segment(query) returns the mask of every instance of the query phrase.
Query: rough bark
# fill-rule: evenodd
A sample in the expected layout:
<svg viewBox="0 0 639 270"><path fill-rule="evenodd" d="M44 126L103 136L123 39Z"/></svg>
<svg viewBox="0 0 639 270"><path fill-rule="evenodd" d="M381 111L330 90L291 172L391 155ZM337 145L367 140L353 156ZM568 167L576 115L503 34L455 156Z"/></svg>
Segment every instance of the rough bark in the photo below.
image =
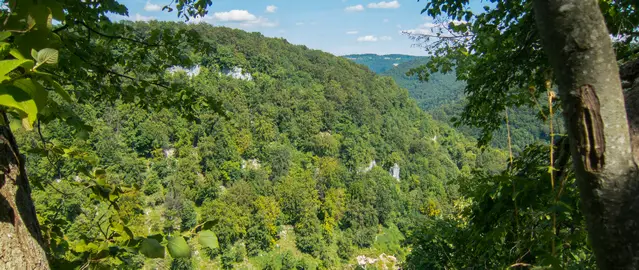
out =
<svg viewBox="0 0 639 270"><path fill-rule="evenodd" d="M639 82L628 91L624 92L626 110L629 123L631 138L632 147L635 160L639 160Z"/></svg>
<svg viewBox="0 0 639 270"><path fill-rule="evenodd" d="M633 155L619 72L610 37L596 0L535 0L534 10L544 49L548 56L556 76L562 101L574 164L580 192L583 212L586 218L589 234L599 269L639 269L639 191L637 177L637 166Z"/></svg>
<svg viewBox="0 0 639 270"><path fill-rule="evenodd" d="M16 142L9 127L0 125L0 170L2 174L0 178L0 269L49 269L48 262L42 244L42 238L33 202L30 193L30 188L24 167L24 162L19 153ZM1 117L7 122L5 114L1 113Z"/></svg>

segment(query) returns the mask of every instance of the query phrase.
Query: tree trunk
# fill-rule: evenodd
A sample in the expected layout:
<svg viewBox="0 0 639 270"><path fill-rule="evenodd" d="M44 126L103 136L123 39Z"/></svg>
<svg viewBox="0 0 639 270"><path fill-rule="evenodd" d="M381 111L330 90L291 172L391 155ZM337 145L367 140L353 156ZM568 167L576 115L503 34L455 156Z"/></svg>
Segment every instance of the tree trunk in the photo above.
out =
<svg viewBox="0 0 639 270"><path fill-rule="evenodd" d="M636 162L633 155L619 72L611 40L602 15L596 0L535 0L534 7L537 25L542 39L543 45L556 76L564 112L581 199L583 213L585 214L590 239L600 269L639 269L639 193Z"/></svg>
<svg viewBox="0 0 639 270"><path fill-rule="evenodd" d="M31 198L30 188L24 167L24 162L18 151L17 144L9 127L0 125L0 252L0 269L49 269L48 262L42 244L42 238L33 202ZM5 113L0 112L4 122L8 123Z"/></svg>

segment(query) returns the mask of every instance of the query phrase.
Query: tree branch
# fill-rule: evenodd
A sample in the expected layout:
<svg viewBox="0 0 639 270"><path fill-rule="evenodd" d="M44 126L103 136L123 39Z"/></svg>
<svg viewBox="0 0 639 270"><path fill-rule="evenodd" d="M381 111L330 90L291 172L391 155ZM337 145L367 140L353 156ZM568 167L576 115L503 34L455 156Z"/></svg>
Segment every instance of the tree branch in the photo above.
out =
<svg viewBox="0 0 639 270"><path fill-rule="evenodd" d="M84 62L92 66L109 74L119 77L131 80L132 81L144 81L150 84L167 89L168 89L168 85L164 85L156 82L139 79L123 74L114 71L107 68L106 67L95 64L87 60L76 52L75 50L71 50L73 54L79 58Z"/></svg>
<svg viewBox="0 0 639 270"><path fill-rule="evenodd" d="M111 39L117 39L129 41L135 43L143 44L143 45L151 47L158 47L161 45L157 44L151 44L144 41L134 39L121 36L105 34L98 31L92 28L84 22L82 21L77 21L75 22L83 26L88 30L91 32L103 37Z"/></svg>

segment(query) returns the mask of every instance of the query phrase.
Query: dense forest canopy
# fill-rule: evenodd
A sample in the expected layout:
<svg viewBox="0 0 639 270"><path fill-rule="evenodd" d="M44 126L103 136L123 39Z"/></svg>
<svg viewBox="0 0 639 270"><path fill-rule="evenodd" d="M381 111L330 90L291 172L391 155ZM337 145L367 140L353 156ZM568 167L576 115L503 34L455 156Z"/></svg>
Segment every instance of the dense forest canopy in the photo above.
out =
<svg viewBox="0 0 639 270"><path fill-rule="evenodd" d="M409 71L427 64L432 59L428 57L388 55L345 55L346 58L367 66L373 71L377 70L378 74L391 77L399 86L408 90L410 96L417 102L418 106L433 116L434 119L453 125L454 119L459 118L466 104L464 90L465 84L457 79L454 73L432 73L427 81L420 80L418 76ZM508 130L510 128L512 148L515 153L519 153L529 144L541 141L548 142L550 137L549 129L540 118L538 108L530 108L523 106L510 111L508 126L505 120L501 127L492 134L491 146L503 149L508 149ZM456 129L473 138L480 139L482 135L481 128L459 125ZM561 130L561 125L557 126Z"/></svg>
<svg viewBox="0 0 639 270"><path fill-rule="evenodd" d="M480 11L471 11L470 1L432 0L421 11L437 21L430 34L409 33L432 57L363 54L340 57L281 39L205 23L110 21L109 15L129 16L127 7L117 2L4 0L0 6L0 72L0 269L269 269L633 269L637 267L637 208L637 200L635 151L637 124L633 97L637 92L637 5L628 1L585 1L577 3L566 0L498 1ZM206 16L212 0L179 0L162 8L183 21ZM566 126L558 118L563 110ZM606 69L588 59L598 59Z"/></svg>

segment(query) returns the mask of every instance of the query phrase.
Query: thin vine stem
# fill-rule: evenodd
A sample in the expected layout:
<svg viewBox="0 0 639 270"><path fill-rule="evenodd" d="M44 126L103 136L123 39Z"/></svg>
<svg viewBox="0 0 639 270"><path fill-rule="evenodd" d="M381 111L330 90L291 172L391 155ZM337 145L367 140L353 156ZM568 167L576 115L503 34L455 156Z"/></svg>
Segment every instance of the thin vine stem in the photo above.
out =
<svg viewBox="0 0 639 270"><path fill-rule="evenodd" d="M554 135L553 114L554 116L553 107L553 100L555 97L555 93L551 89L551 82L546 80L546 87L548 103L549 113L548 117L549 125L550 140L549 149L549 173L551 181L552 192L555 193L555 186L554 149ZM556 213L552 213L553 233L553 237L551 243L551 247L552 255L555 256L556 252L555 242L555 238L557 235L557 228Z"/></svg>
<svg viewBox="0 0 639 270"><path fill-rule="evenodd" d="M509 154L510 170L514 169L513 168L513 161L512 142L510 128L509 119L508 108L506 108L505 112L505 116L507 132ZM518 209L517 202L515 198L516 191L515 180L516 179L512 178L512 196L514 207L514 213L516 228L517 236L519 233L519 224Z"/></svg>

